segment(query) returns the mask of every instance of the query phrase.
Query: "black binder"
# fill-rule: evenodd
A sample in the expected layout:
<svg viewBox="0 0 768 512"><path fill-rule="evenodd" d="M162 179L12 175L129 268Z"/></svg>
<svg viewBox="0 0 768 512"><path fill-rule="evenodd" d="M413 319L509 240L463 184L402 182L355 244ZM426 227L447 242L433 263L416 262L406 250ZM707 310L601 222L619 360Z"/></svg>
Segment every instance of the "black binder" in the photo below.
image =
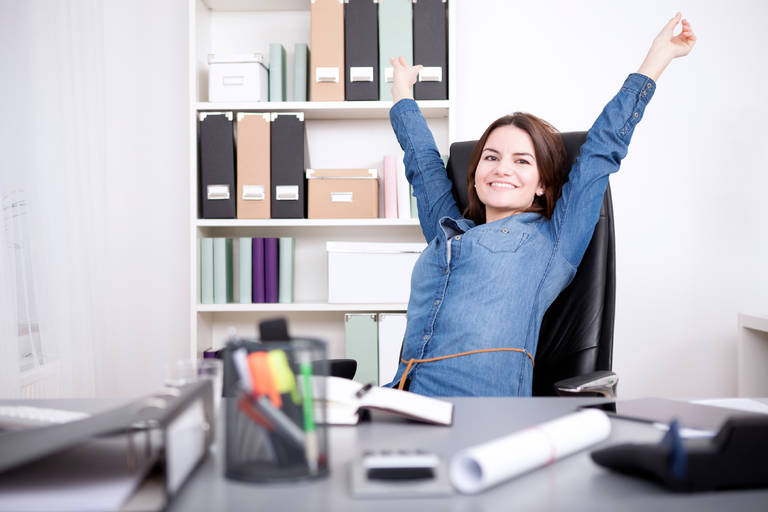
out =
<svg viewBox="0 0 768 512"><path fill-rule="evenodd" d="M303 113L273 113L271 119L271 194L271 218L306 218L305 173L304 149L305 129Z"/></svg>
<svg viewBox="0 0 768 512"><path fill-rule="evenodd" d="M203 218L235 218L236 214L235 162L234 151L233 116L232 112L201 112L199 116L199 142L198 149L199 153L200 185L200 204L199 215Z"/></svg>
<svg viewBox="0 0 768 512"><path fill-rule="evenodd" d="M379 100L378 33L378 4L371 0L345 0L344 17L345 45L345 100Z"/></svg>
<svg viewBox="0 0 768 512"><path fill-rule="evenodd" d="M445 0L419 0L413 3L413 40L414 64L420 64L424 66L414 87L414 96L416 100L439 100L448 98L447 51L447 4Z"/></svg>

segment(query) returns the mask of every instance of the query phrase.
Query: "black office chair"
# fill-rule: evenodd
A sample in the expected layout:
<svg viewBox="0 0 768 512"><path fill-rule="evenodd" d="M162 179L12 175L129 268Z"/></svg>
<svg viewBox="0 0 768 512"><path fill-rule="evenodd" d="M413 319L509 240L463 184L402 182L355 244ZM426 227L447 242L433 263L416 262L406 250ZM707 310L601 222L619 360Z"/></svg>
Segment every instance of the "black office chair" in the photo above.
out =
<svg viewBox="0 0 768 512"><path fill-rule="evenodd" d="M605 193L598 221L593 236L571 285L564 289L545 314L540 331L533 375L533 396L566 395L598 395L615 397L619 377L611 371L615 302L615 251L612 200L609 186ZM467 177L470 155L477 141L452 143L447 168L448 175L453 183L453 194L462 213L467 205ZM586 138L586 132L562 133L568 156L568 170L572 167L579 150Z"/></svg>

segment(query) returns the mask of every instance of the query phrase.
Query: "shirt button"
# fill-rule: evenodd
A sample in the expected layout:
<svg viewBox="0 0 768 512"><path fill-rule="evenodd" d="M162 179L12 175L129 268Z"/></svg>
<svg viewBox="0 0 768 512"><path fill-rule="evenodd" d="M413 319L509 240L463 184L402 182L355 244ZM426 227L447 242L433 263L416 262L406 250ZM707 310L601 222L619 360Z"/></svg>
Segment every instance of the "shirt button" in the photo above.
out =
<svg viewBox="0 0 768 512"><path fill-rule="evenodd" d="M455 238L455 240L460 240L461 236L460 235L456 235Z"/></svg>
<svg viewBox="0 0 768 512"><path fill-rule="evenodd" d="M445 270L445 274L448 274L449 273L449 269L447 267Z"/></svg>
<svg viewBox="0 0 768 512"><path fill-rule="evenodd" d="M506 229L502 229L502 232L506 234L510 231L509 230L505 228Z"/></svg>
<svg viewBox="0 0 768 512"><path fill-rule="evenodd" d="M437 306L437 304L438 306L440 302L439 300L435 300L434 304Z"/></svg>
<svg viewBox="0 0 768 512"><path fill-rule="evenodd" d="M647 96L647 92L645 91L642 92L643 96Z"/></svg>
<svg viewBox="0 0 768 512"><path fill-rule="evenodd" d="M638 118L639 116L638 112L636 112L633 114L635 118Z"/></svg>
<svg viewBox="0 0 768 512"><path fill-rule="evenodd" d="M647 83L646 87L649 89L653 86L652 85L651 83Z"/></svg>
<svg viewBox="0 0 768 512"><path fill-rule="evenodd" d="M429 335L424 335L423 338L423 340L427 340L429 339Z"/></svg>

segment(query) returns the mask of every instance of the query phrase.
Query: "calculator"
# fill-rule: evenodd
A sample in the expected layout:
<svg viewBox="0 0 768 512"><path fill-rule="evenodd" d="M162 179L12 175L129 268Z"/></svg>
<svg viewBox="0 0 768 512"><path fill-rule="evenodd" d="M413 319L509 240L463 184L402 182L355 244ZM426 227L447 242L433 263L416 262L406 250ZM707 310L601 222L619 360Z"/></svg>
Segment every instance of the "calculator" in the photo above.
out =
<svg viewBox="0 0 768 512"><path fill-rule="evenodd" d="M436 469L440 463L440 458L434 453L418 449L384 450L365 450L362 455L362 466L368 479L373 480L421 480L434 478Z"/></svg>

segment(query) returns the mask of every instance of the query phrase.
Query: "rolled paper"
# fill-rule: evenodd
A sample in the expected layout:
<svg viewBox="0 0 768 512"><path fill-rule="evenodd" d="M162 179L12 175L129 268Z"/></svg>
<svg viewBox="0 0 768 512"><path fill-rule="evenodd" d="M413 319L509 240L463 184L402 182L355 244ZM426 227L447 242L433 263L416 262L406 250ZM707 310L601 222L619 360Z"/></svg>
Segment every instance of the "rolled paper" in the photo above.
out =
<svg viewBox="0 0 768 512"><path fill-rule="evenodd" d="M452 458L449 471L452 484L459 491L466 494L473 494L534 469L546 465L606 439L610 433L610 420L601 410L589 409L521 430L510 435L463 450Z"/></svg>

